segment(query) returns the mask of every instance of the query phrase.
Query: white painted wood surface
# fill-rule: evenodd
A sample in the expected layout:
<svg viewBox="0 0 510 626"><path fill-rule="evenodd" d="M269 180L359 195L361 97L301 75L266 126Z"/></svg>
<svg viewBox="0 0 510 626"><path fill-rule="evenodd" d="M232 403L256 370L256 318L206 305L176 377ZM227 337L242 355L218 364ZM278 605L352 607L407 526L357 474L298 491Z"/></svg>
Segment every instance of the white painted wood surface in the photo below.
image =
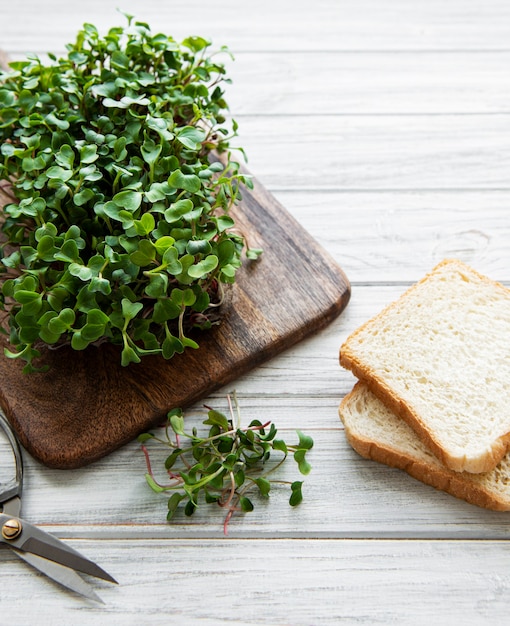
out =
<svg viewBox="0 0 510 626"><path fill-rule="evenodd" d="M192 518L179 517L170 525L165 522L165 502L145 487L143 456L136 442L87 468L65 472L46 469L25 454L26 476L24 515L93 558L119 579L121 585L96 584L105 606L97 606L57 587L3 549L0 553L0 623L30 624L292 624L505 624L510 604L509 515L484 511L420 484L402 473L359 458L347 445L336 410L353 377L338 366L338 348L346 336L444 257L456 256L496 279L510 284L510 4L502 0L260 0L249 5L232 0L145 2L2 0L0 47L17 59L29 52L61 51L85 20L104 29L121 22L117 6L177 38L197 33L229 46L235 54L229 100L252 171L341 264L353 284L352 301L343 315L323 331L235 382L245 418L268 417L290 438L297 427L314 436L313 471L305 480L303 505L291 510L281 489L251 514L233 519L228 537L222 536L222 517L219 511L202 509ZM204 401L224 410L227 388ZM198 404L189 417L200 426L204 409ZM164 451L155 452L155 465L163 462Z"/></svg>

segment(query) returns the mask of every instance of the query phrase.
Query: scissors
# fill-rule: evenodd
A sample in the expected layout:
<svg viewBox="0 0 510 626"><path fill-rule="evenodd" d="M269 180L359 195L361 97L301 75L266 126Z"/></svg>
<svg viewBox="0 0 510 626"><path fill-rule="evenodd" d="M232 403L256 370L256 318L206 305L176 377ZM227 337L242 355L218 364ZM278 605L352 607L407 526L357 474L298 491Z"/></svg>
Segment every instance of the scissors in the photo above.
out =
<svg viewBox="0 0 510 626"><path fill-rule="evenodd" d="M0 483L0 542L10 547L17 556L62 585L88 598L102 603L101 599L92 588L77 572L81 572L114 583L118 582L100 567L54 536L38 528L20 517L21 507L21 496L23 484L23 468L21 452L17 439L9 423L0 410L0 424L10 442L15 462L15 476L6 484Z"/></svg>

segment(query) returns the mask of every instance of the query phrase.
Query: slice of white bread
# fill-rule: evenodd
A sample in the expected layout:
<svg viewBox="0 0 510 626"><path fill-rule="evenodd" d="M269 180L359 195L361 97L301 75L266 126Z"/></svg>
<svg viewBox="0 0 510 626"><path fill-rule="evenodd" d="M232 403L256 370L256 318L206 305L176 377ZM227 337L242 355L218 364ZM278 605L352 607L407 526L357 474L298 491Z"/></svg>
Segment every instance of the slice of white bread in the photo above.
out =
<svg viewBox="0 0 510 626"><path fill-rule="evenodd" d="M340 350L340 363L366 384L392 411L405 420L442 463L454 471L487 472L494 468L510 449L510 290L480 274L458 260L447 260L442 262L398 299L348 337Z"/></svg>
<svg viewBox="0 0 510 626"><path fill-rule="evenodd" d="M420 481L480 507L496 510L510 510L510 455L505 456L494 470L481 474L455 472L443 466L418 438L412 429L401 419L394 414L362 383L358 382L353 389L343 400L338 411L345 427L346 437L353 448L362 456L403 470Z"/></svg>

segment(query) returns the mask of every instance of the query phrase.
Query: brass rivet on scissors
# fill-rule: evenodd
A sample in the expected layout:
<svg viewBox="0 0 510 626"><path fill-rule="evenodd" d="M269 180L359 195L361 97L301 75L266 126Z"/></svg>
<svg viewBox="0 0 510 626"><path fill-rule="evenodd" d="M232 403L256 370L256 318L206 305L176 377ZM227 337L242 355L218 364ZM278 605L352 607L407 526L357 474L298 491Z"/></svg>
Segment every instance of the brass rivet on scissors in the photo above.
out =
<svg viewBox="0 0 510 626"><path fill-rule="evenodd" d="M7 540L13 540L17 538L21 534L22 530L22 526L21 522L17 519L11 519L4 523L2 527L1 533L3 538Z"/></svg>

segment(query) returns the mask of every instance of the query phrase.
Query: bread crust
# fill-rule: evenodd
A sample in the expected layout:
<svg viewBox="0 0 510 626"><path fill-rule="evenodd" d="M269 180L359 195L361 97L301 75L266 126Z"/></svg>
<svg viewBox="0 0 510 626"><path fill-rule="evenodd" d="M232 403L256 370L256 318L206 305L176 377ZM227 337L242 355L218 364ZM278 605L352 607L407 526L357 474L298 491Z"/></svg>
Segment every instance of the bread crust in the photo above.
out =
<svg viewBox="0 0 510 626"><path fill-rule="evenodd" d="M365 383L373 394L377 396L391 411L404 420L416 433L420 439L435 455L444 465L456 472L466 471L472 473L484 473L493 470L510 449L510 431L494 441L489 449L482 456L475 458L468 458L464 456L455 456L449 453L434 437L434 433L430 431L420 418L419 414L393 391L373 369L363 364L350 349L349 344L368 327L384 317L388 311L398 307L400 301L416 290L442 267L453 264L457 266L460 271L465 271L475 275L483 282L503 291L506 296L510 296L510 290L457 260L447 259L440 263L430 272L403 293L398 299L391 303L378 314L363 324L348 337L341 347L339 357L341 366L351 371L357 378Z"/></svg>
<svg viewBox="0 0 510 626"><path fill-rule="evenodd" d="M436 466L415 458L411 455L367 438L363 438L352 431L343 416L343 410L350 402L357 389L357 385L342 401L339 408L339 416L344 424L346 437L350 445L360 456L404 471L412 477L419 481L479 507L496 511L510 511L510 500L498 498L480 484L471 480L469 474L455 472L445 467Z"/></svg>

